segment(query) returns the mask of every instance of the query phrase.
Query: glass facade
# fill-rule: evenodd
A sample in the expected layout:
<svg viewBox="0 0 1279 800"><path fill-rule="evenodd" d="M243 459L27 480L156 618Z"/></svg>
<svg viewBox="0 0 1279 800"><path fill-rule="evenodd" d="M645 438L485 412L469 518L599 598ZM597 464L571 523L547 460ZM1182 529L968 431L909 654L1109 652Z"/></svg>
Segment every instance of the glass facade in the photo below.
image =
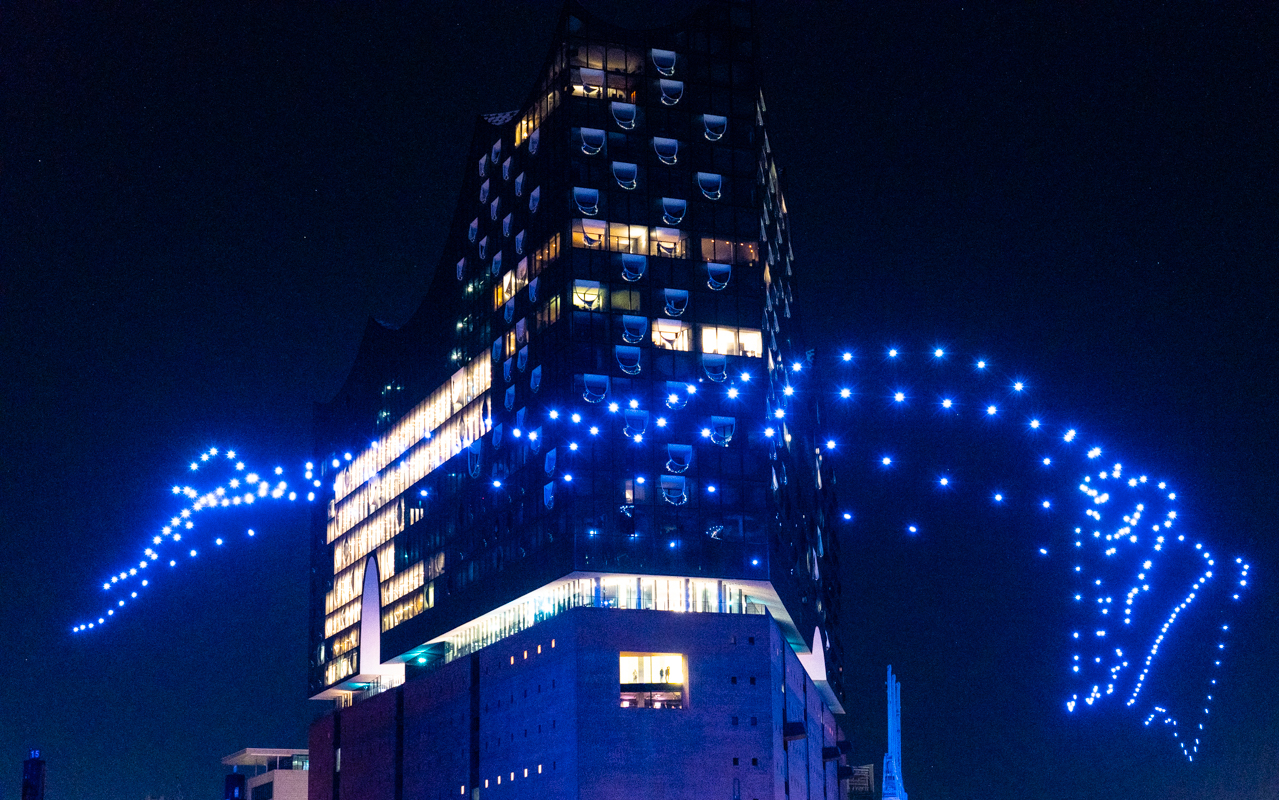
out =
<svg viewBox="0 0 1279 800"><path fill-rule="evenodd" d="M632 32L607 25L570 2L542 74L523 109L479 119L445 256L418 313L398 331L371 324L348 382L332 402L317 408L317 441L327 502L315 517L311 689L319 697L360 690L359 633L365 571L376 568L381 600L382 659L435 664L473 646L446 636L523 597L579 574L619 576L617 607L671 609L669 581L717 587L700 610L683 594L684 609L747 613L744 601L724 598L724 585L769 585L796 649L821 649L838 665L838 641L808 641L812 631L833 628L835 542L826 529L832 501L812 428L818 409L792 401L789 376L809 366L795 316L794 268L784 199L767 136L750 3L720 1L667 28ZM838 696L838 666L829 669Z"/></svg>

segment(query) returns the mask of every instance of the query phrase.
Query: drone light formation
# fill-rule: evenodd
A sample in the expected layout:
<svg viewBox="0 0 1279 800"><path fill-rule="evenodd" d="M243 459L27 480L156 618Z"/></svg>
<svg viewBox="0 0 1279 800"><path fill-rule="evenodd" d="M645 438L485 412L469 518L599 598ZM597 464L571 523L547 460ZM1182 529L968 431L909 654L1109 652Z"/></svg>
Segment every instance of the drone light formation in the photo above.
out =
<svg viewBox="0 0 1279 800"><path fill-rule="evenodd" d="M1138 711L1145 726L1168 731L1188 761L1197 755L1228 645L1229 621L1219 623L1211 642L1183 636L1179 654L1197 645L1208 676L1191 702L1172 690L1185 664L1162 652L1193 609L1221 616L1248 586L1250 566L1242 556L1224 559L1191 533L1176 509L1177 495L1166 482L1129 469L1096 443L1083 444L1078 428L1042 414L1026 377L1000 375L987 357L962 358L953 349L934 346L914 351L896 345L882 349L883 359L858 359L851 349L782 364L757 382L745 371L735 380L694 383L657 401L667 407L657 427L681 414L705 415L731 405L739 434L758 435L773 448L793 445L786 426L788 410L815 401L823 404L814 457L837 470L873 470L883 480L912 481L943 503L976 496L993 515L1021 512L1018 545L1037 560L1056 559L1073 584L1062 604L1070 607L1071 628L1060 633L1070 652L1064 671L1076 687L1063 704L1069 714L1112 705ZM210 490L179 482L169 490L182 504L165 524L147 536L140 558L101 580L110 608L72 628L75 633L99 628L153 584L148 577L164 561L171 568L198 556L196 519L214 510L299 498L276 466L271 477L248 469L235 453L209 448L186 471L201 474L220 467L230 475ZM563 438L570 453L579 448L574 436L623 434L614 447L663 447L658 438L629 429L620 402L548 410L543 420L526 426L531 448L549 437ZM911 430L942 421L954 431L994 438L991 450L1018 452L999 477L964 468L942 434L913 447L878 436L891 426L875 416L890 411L891 422ZM899 492L876 496L862 509L855 489L839 500L838 518L853 531L862 519L875 513L894 515L905 542L939 536ZM314 461L305 465L306 500L314 500L322 485ZM703 427L701 437L724 445L734 429ZM335 470L354 460L350 452L329 457ZM627 409L642 410L639 398L621 398ZM572 473L560 475L564 491L572 491ZM224 538L213 538L210 546L226 546Z"/></svg>
<svg viewBox="0 0 1279 800"><path fill-rule="evenodd" d="M183 559L196 559L200 548L189 546L196 527L195 517L217 510L249 506L271 501L296 502L300 497L283 478L284 468L276 466L269 477L249 469L233 450L221 451L213 446L190 463L186 471L206 474L218 471L225 473L220 484L201 490L190 484L172 484L168 492L182 504L165 524L145 539L139 560L104 579L101 585L102 591L110 593L120 591L124 596L114 596L106 602L109 607L104 614L73 624L72 633L79 633L102 627L116 611L126 608L130 602L142 599L138 593L152 587L152 581L147 577L164 558L170 568L176 568ZM307 482L320 487L314 463L305 464L304 476ZM216 548L227 544L224 536L216 536L208 541ZM246 537L255 537L256 531L248 528ZM314 499L314 492L309 492L308 499Z"/></svg>

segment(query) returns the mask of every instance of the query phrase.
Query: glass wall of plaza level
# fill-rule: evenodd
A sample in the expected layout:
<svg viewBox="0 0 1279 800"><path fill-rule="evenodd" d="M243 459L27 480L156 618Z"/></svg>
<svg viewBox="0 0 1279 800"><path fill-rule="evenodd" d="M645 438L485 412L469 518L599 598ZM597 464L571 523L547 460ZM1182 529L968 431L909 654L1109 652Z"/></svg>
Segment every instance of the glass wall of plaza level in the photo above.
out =
<svg viewBox="0 0 1279 800"><path fill-rule="evenodd" d="M318 407L315 476L323 500L314 519L311 689L314 696L339 699L368 688L372 673L359 638L380 629L380 660L426 669L452 660L458 635L477 620L557 582L611 575L709 581L767 588L771 611L798 652L825 652L831 689L839 696L840 646L834 637L838 554L827 524L834 500L813 432L817 407L787 390L795 372L808 367L798 321L795 262L759 77L759 44L749 3L719 0L672 26L634 32L609 26L572 1L564 9L556 42L523 107L477 119L460 197L439 267L416 315L395 331L370 321L350 377L333 401ZM721 613L745 613L753 598L714 604ZM377 602L366 602L366 570L376 570ZM605 593L584 592L580 604L609 606ZM376 627L361 619L381 607Z"/></svg>

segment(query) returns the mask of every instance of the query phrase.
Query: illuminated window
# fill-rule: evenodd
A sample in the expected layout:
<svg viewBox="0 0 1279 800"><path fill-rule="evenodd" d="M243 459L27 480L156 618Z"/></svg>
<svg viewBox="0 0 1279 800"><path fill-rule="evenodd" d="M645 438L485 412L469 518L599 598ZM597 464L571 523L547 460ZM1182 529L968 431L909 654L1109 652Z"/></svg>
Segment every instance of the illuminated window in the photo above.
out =
<svg viewBox="0 0 1279 800"><path fill-rule="evenodd" d="M715 353L732 356L762 357L762 335L758 329L736 328L713 326L702 326L702 352L707 353Z"/></svg>
<svg viewBox="0 0 1279 800"><path fill-rule="evenodd" d="M604 311L604 291L599 281L574 280L572 291L572 302L574 308L590 311Z"/></svg>
<svg viewBox="0 0 1279 800"><path fill-rule="evenodd" d="M664 653L642 653L622 652L619 657L620 687L620 706L626 708L681 709L685 706L684 699L687 689L687 679L684 656L680 654Z"/></svg>
<svg viewBox="0 0 1279 800"><path fill-rule="evenodd" d="M573 226L572 241L573 246L592 249L604 249L608 231L608 224L598 220L580 220L574 220Z"/></svg>
<svg viewBox="0 0 1279 800"><path fill-rule="evenodd" d="M701 243L701 255L704 260L732 264L756 264L758 260L759 242L739 242L709 238L702 238Z"/></svg>
<svg viewBox="0 0 1279 800"><path fill-rule="evenodd" d="M657 347L670 350L691 351L692 328L689 323L661 318L653 320L652 326L653 331L652 338L653 344Z"/></svg>
<svg viewBox="0 0 1279 800"><path fill-rule="evenodd" d="M687 257L687 238L679 229L655 227L650 235L650 250L649 255L676 258L682 258Z"/></svg>

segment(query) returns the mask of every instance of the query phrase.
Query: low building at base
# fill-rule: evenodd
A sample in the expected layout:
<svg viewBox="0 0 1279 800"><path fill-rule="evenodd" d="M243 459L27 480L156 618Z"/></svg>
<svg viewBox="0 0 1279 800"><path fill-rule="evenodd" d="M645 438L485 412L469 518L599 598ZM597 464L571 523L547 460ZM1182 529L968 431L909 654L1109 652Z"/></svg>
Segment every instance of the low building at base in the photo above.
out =
<svg viewBox="0 0 1279 800"><path fill-rule="evenodd" d="M698 614L582 607L570 611L320 719L311 727L311 800L401 800L405 798L591 798L595 800L630 800L634 797L837 800L847 767L841 771L842 737L825 699L770 614Z"/></svg>

